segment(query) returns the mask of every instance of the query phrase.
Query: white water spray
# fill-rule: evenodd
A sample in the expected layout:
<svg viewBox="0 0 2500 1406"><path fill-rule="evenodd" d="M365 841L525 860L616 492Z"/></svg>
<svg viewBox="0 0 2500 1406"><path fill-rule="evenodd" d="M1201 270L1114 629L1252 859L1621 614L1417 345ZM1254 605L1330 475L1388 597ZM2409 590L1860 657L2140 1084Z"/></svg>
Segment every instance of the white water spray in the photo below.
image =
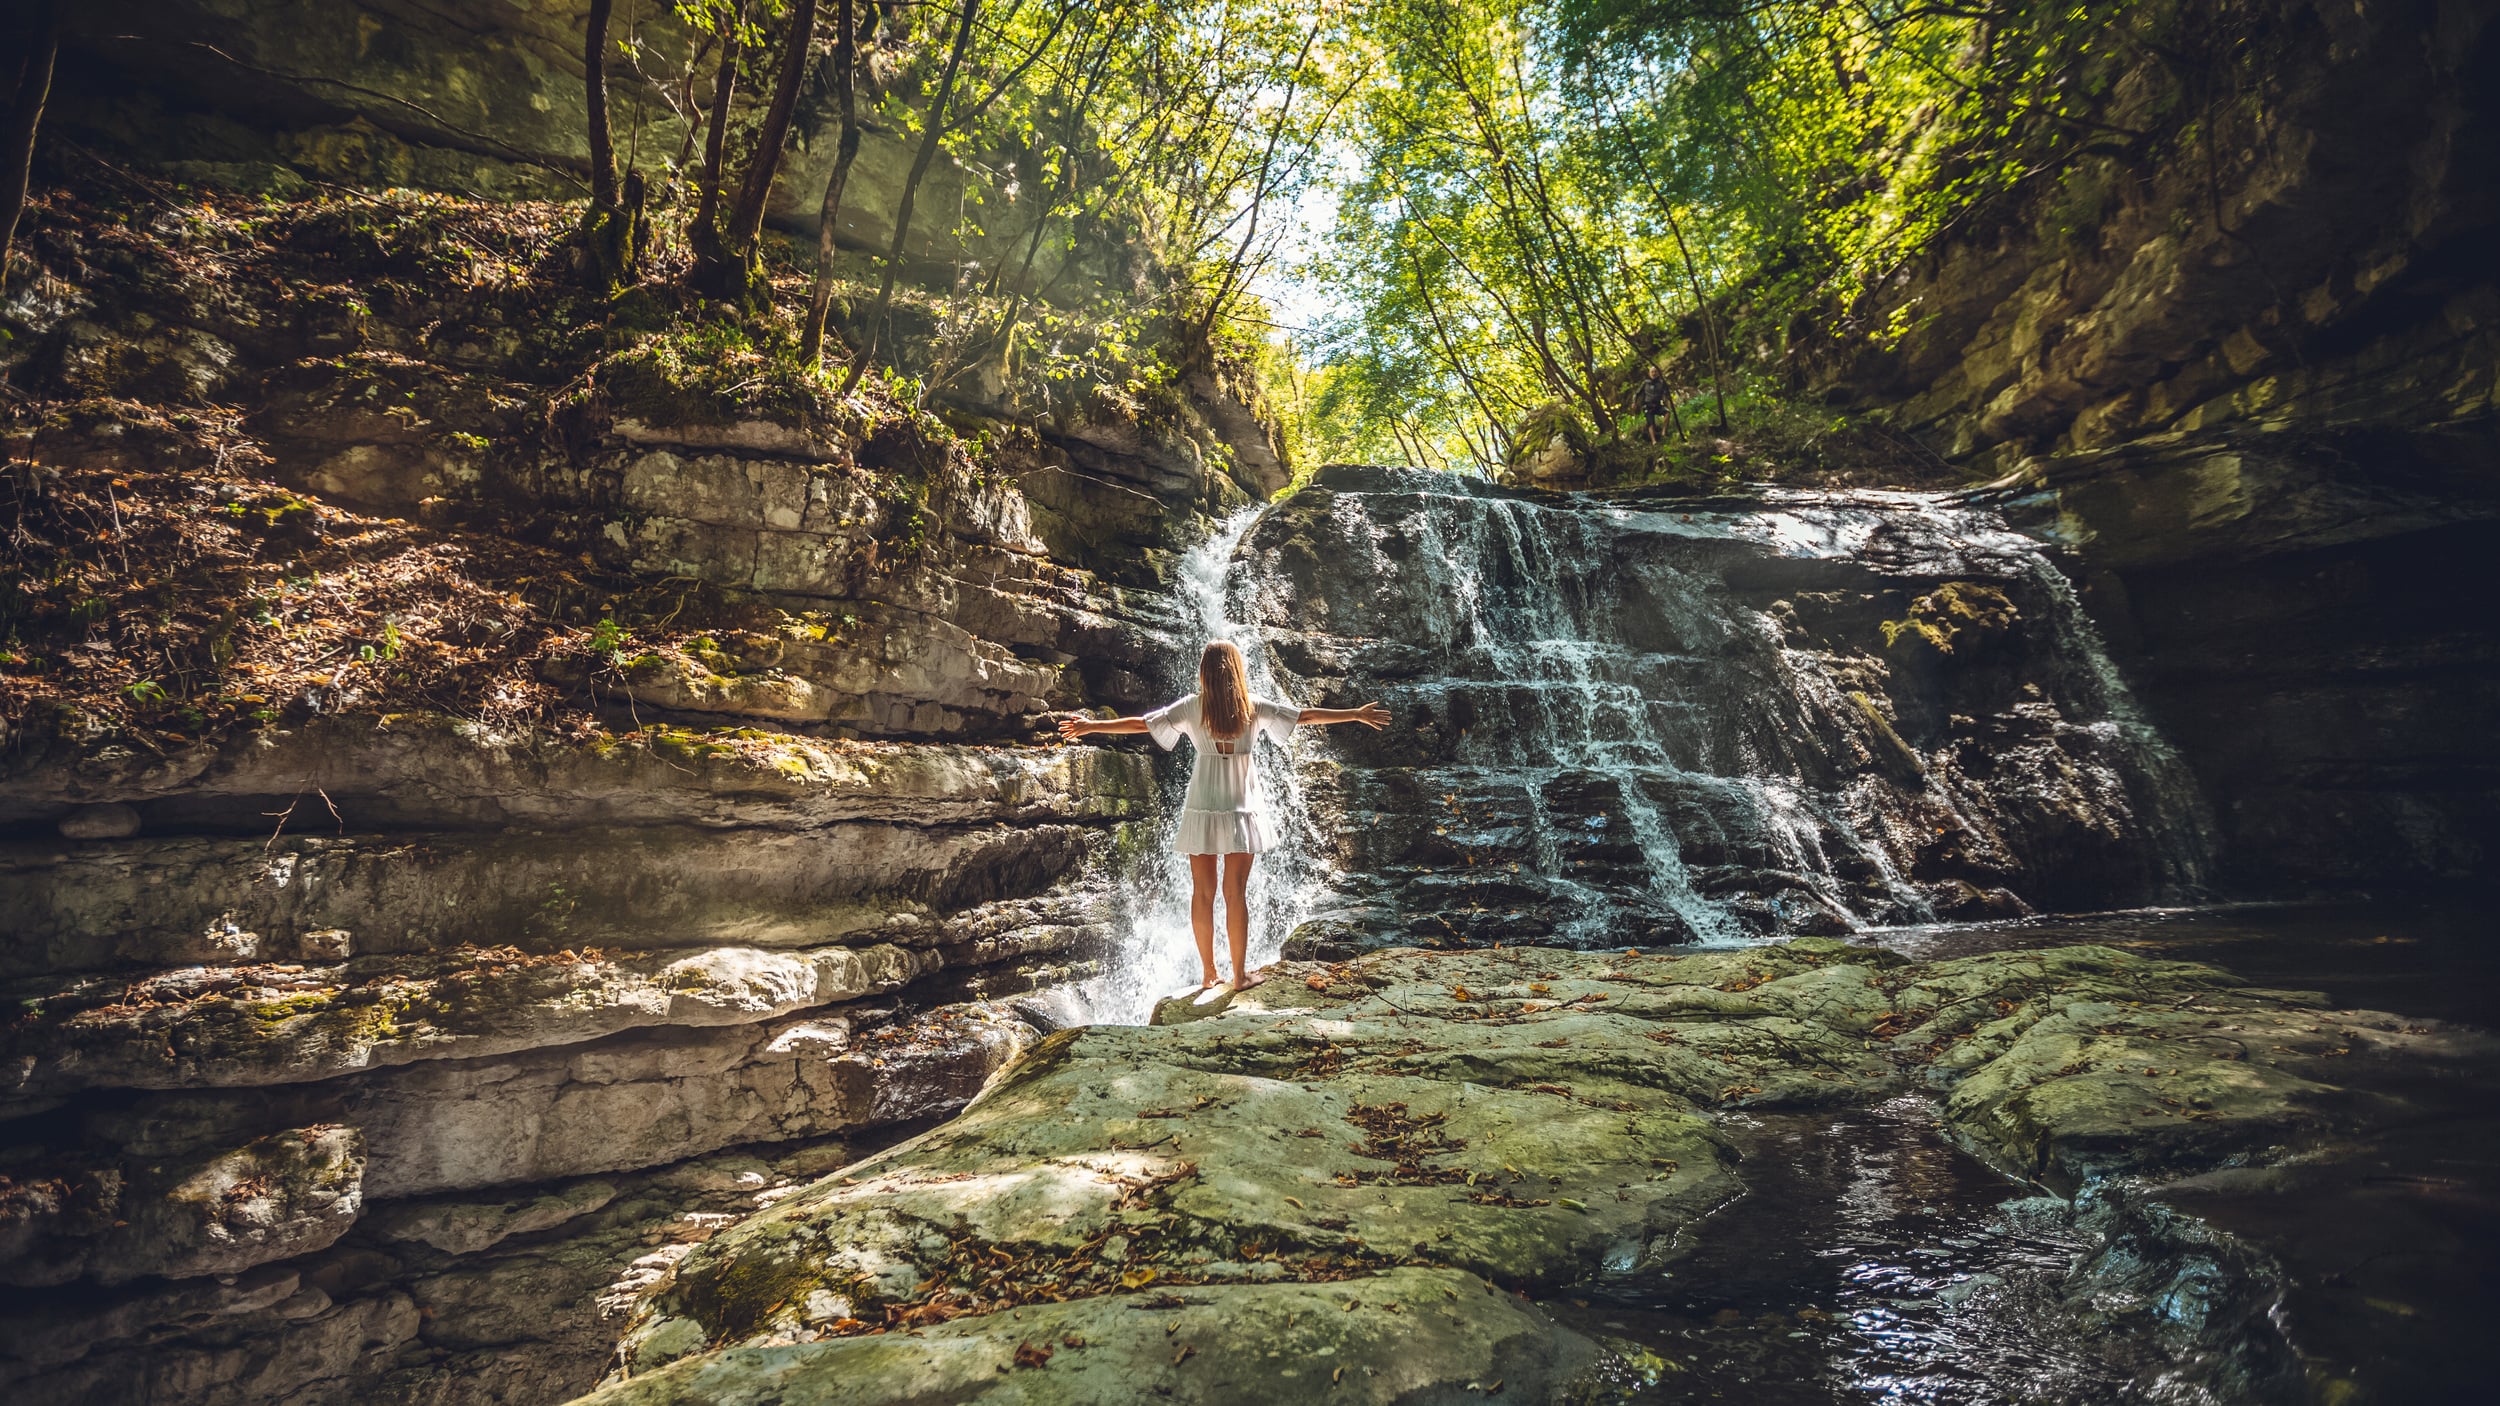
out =
<svg viewBox="0 0 2500 1406"><path fill-rule="evenodd" d="M1075 993L1079 1019L1094 1023L1136 1023L1145 1020L1157 998L1196 987L1198 967L1188 910L1191 882L1188 860L1173 851L1181 791L1172 789L1152 852L1119 880L1115 920L1118 935L1102 974ZM1176 650L1168 683L1175 698L1195 689L1194 663L1204 644L1221 638L1242 648L1253 695L1301 705L1281 689L1254 618L1261 584L1235 568L1235 552L1264 509L1251 506L1231 515L1205 540L1181 556L1174 571L1181 614L1175 629ZM1249 893L1252 967L1276 961L1285 937L1305 918L1326 886L1307 830L1311 820L1287 751L1261 745L1255 765L1278 832L1277 846L1255 863ZM1216 940L1219 968L1228 963L1220 904ZM1313 743L1299 738L1295 750Z"/></svg>

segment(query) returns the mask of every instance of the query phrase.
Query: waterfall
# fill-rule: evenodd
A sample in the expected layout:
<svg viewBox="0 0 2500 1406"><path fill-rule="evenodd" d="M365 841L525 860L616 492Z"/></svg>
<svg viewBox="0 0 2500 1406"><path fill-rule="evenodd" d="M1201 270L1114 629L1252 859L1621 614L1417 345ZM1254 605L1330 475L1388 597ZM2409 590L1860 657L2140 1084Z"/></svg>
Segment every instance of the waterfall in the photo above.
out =
<svg viewBox="0 0 2500 1406"><path fill-rule="evenodd" d="M1761 489L1714 498L1628 500L1528 493L1442 475L1339 466L1261 516L1228 524L1208 629L1243 644L1262 686L1333 705L1382 698L1400 721L1381 735L1334 738L1297 756L1300 801L1295 852L1262 861L1261 956L1278 931L1313 913L1366 941L1722 944L1959 916L2192 896L2204 881L2208 830L2192 779L2139 709L2055 564L1989 510L1938 494Z"/></svg>
<svg viewBox="0 0 2500 1406"><path fill-rule="evenodd" d="M1305 730L1291 750L1262 746L1258 766L1281 836L1252 872L1252 964L1269 963L1298 926L1335 942L1723 945L1947 918L2196 897L2207 877L2211 826L2191 776L2136 702L2067 581L2042 551L1989 510L1938 494L1761 490L1709 499L1628 501L1521 492L1444 475L1336 466L1278 505L1237 513L1177 562L1169 693L1188 692L1199 646L1223 638L1243 648L1255 693L1307 706L1386 702L1390 728ZM1170 851L1183 780L1174 773L1160 836L1117 880L1117 949L1075 1001L1084 1020L1140 1020L1158 997L1195 984L1187 862Z"/></svg>
<svg viewBox="0 0 2500 1406"><path fill-rule="evenodd" d="M1157 998L1195 986L1198 971L1188 909L1191 879L1187 860L1172 850L1183 788L1176 783L1165 798L1165 814L1151 852L1141 855L1117 883L1117 939L1102 976L1084 986L1077 1003L1084 1019L1099 1022L1142 1022ZM1266 509L1256 506L1237 511L1176 561L1177 611L1168 688L1174 698L1195 689L1195 662L1205 642L1228 639L1243 650L1254 696L1307 705L1310 700L1288 689L1272 667L1260 623L1260 582L1236 562L1238 547ZM1277 822L1278 845L1255 863L1249 893L1251 916L1250 959L1254 967L1276 960L1285 937L1309 912L1325 885L1308 838L1312 819L1293 761L1313 740L1302 736L1290 752L1261 743L1256 762L1262 788ZM1219 968L1228 962L1220 903L1216 934Z"/></svg>

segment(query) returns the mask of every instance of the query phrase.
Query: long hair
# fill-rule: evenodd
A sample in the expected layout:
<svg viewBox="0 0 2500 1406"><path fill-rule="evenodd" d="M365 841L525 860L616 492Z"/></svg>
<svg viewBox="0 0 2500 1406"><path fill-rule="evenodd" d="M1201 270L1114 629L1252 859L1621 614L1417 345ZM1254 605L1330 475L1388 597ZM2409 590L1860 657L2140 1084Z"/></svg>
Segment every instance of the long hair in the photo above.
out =
<svg viewBox="0 0 2500 1406"><path fill-rule="evenodd" d="M1198 671L1202 719L1213 736L1227 741L1240 737L1251 724L1251 704L1244 657L1238 647L1228 641L1216 641L1204 647Z"/></svg>

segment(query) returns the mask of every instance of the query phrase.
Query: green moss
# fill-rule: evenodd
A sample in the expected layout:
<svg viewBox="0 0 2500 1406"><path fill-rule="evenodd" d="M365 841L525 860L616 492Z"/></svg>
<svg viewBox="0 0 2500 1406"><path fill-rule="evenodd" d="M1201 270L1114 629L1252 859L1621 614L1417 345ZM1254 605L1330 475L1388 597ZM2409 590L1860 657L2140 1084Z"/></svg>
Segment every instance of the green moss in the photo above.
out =
<svg viewBox="0 0 2500 1406"><path fill-rule="evenodd" d="M1977 582L1955 581L1913 601L1904 619L1881 622L1886 648L1899 648L1906 642L1950 656L1959 650L1967 653L2002 636L2020 620L2019 611L2001 588Z"/></svg>
<svg viewBox="0 0 2500 1406"><path fill-rule="evenodd" d="M713 1331L716 1340L734 1340L752 1335L780 1309L820 1285L818 1271L793 1234L773 1235L768 1227L758 1238L765 1243L743 1243L717 1271L690 1279L686 1296L692 1313Z"/></svg>

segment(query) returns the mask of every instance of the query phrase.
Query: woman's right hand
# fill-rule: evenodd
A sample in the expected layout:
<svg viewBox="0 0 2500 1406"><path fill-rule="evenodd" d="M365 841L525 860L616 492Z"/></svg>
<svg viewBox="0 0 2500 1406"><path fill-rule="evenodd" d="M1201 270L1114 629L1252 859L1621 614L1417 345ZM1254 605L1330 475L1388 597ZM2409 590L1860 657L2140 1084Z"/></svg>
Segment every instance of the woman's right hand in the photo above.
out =
<svg viewBox="0 0 2500 1406"><path fill-rule="evenodd" d="M1072 714L1059 719L1057 726L1063 741L1074 741L1089 733L1091 720L1081 715Z"/></svg>
<svg viewBox="0 0 2500 1406"><path fill-rule="evenodd" d="M1384 706L1376 702L1370 702L1352 711L1349 720L1363 724L1376 730L1391 722L1391 714Z"/></svg>

